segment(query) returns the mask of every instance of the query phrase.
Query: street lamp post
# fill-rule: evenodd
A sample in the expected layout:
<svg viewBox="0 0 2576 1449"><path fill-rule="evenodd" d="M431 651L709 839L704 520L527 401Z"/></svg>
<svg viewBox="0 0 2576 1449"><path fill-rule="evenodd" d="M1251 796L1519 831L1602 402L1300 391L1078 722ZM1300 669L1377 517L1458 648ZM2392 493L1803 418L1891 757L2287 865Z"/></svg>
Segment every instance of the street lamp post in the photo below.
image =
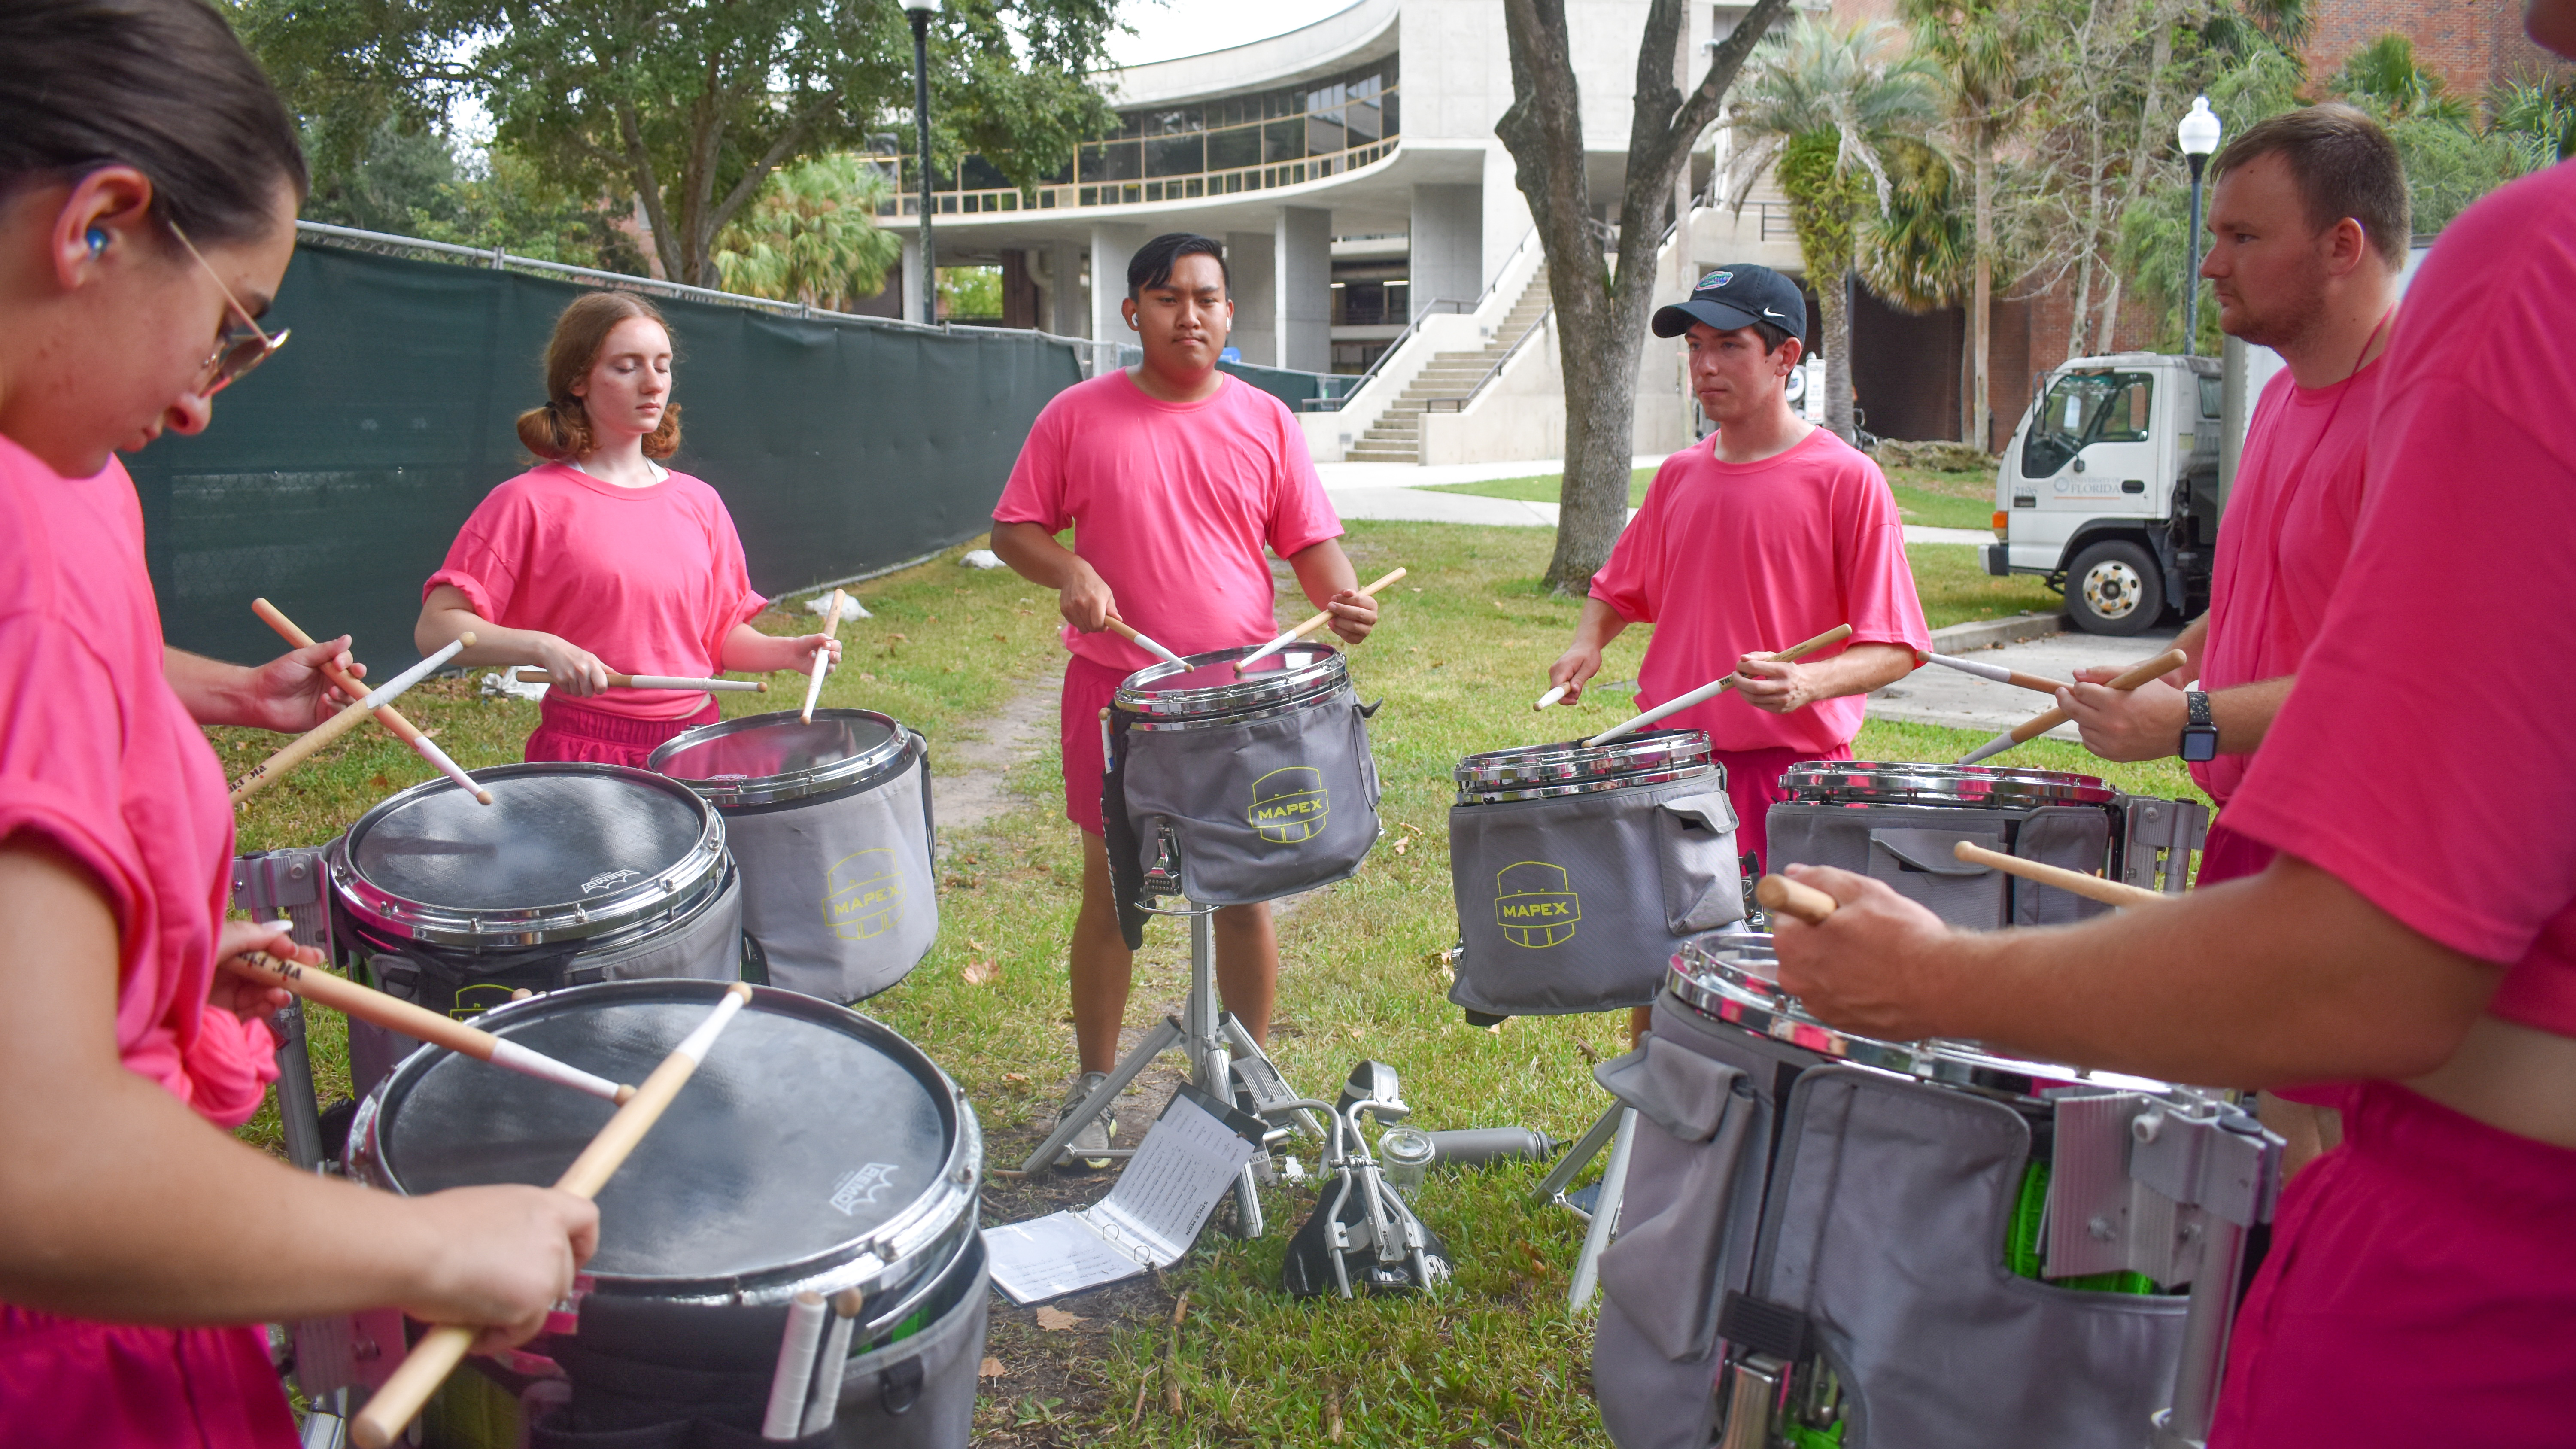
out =
<svg viewBox="0 0 2576 1449"><path fill-rule="evenodd" d="M2196 97L2190 110L2179 122L2177 132L2179 146L2187 159L2191 177L2190 221L2187 237L2187 263L2185 273L2185 325L2182 350L2185 356L2192 356L2196 349L2199 251L2201 229L2203 172L2208 157L2218 149L2222 131L2221 122L2211 110L2206 94Z"/></svg>
<svg viewBox="0 0 2576 1449"><path fill-rule="evenodd" d="M940 0L904 0L914 41L916 65L916 122L919 162L919 256L920 318L924 323L936 322L936 269L933 238L932 138L930 116L930 83L927 66L927 30L930 19L940 10Z"/></svg>

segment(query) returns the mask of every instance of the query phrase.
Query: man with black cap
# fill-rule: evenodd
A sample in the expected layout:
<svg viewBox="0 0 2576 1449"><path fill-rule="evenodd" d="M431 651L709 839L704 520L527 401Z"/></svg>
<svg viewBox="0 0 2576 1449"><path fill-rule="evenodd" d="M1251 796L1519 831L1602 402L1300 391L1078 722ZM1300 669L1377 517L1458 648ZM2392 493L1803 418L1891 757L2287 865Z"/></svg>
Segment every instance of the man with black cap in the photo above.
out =
<svg viewBox="0 0 2576 1449"><path fill-rule="evenodd" d="M1849 758L1869 691L1906 675L1930 641L1906 557L1899 514L1880 468L1841 439L1798 418L1786 401L1786 378L1800 361L1807 309L1795 284L1769 268L1738 264L1704 275L1687 301L1659 309L1651 320L1657 337L1684 337L1693 391L1718 431L1662 464L1637 515L1594 580L1571 645L1549 672L1571 703L1602 666L1602 648L1632 621L1656 625L1640 669L1636 705L1644 709L1733 672L1734 689L1665 719L1665 727L1704 729L1723 765L1743 844L1767 860L1764 819L1785 768L1802 760ZM1854 630L1844 646L1786 663L1768 653L1846 623Z"/></svg>

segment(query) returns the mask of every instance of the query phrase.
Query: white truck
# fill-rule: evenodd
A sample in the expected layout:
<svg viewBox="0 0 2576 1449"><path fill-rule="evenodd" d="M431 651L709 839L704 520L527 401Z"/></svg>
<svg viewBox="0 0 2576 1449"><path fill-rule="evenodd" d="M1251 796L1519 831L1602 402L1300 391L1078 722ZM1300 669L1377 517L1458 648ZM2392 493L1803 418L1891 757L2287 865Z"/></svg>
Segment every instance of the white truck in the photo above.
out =
<svg viewBox="0 0 2576 1449"><path fill-rule="evenodd" d="M2222 377L2219 359L2133 352L2073 359L2051 372L2002 454L1996 479L1994 525L1999 541L1985 550L1989 575L2034 574L2065 594L2066 612L2079 628L2103 635L2130 635L2153 627L2171 612L2188 619L2206 607L2221 499Z"/></svg>

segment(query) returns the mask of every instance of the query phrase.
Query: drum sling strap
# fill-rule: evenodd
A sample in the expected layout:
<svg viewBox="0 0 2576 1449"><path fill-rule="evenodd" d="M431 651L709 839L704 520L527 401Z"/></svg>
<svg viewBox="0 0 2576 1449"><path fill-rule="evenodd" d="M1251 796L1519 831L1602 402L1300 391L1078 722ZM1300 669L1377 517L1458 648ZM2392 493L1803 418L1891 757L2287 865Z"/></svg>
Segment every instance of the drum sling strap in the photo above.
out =
<svg viewBox="0 0 2576 1449"><path fill-rule="evenodd" d="M1131 951L1143 948L1143 929L1149 914L1137 904L1143 888L1142 845L1127 811L1124 775L1128 746L1129 718L1114 710L1109 715L1110 738L1102 784L1102 818L1112 889L1122 936Z"/></svg>

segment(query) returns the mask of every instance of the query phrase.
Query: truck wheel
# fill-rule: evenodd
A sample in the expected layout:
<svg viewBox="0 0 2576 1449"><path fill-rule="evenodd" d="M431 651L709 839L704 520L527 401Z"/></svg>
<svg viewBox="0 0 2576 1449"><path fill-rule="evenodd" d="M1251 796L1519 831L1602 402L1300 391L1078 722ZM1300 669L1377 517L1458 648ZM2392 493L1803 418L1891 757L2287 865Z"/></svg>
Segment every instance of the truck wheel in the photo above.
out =
<svg viewBox="0 0 2576 1449"><path fill-rule="evenodd" d="M2133 636L2157 624L2164 611L2162 575L2144 549L2127 541L2112 540L2094 544L2079 554L2067 574L2067 613L2083 631L2110 636Z"/></svg>

